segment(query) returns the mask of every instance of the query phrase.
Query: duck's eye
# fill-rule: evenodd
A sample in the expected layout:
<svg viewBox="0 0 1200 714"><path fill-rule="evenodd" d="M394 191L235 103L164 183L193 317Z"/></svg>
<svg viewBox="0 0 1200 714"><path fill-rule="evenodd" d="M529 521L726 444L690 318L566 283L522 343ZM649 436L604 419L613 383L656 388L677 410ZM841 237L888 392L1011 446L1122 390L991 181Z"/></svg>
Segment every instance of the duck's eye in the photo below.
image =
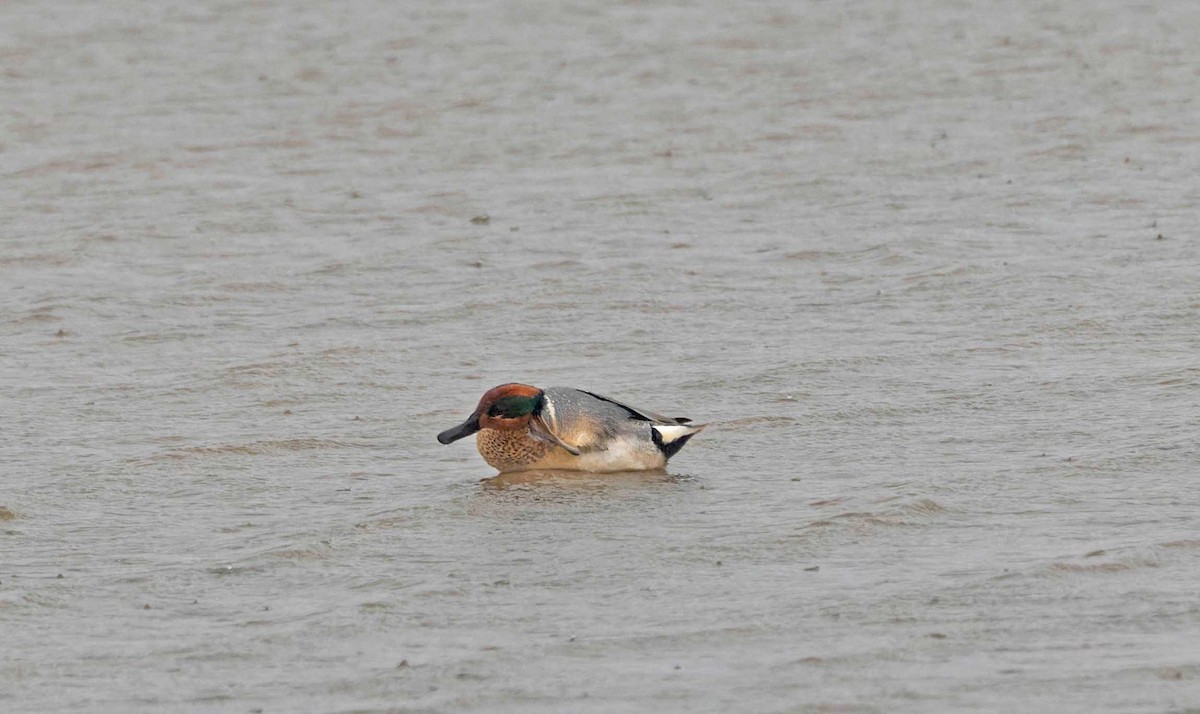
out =
<svg viewBox="0 0 1200 714"><path fill-rule="evenodd" d="M510 396L498 399L488 408L488 415L492 417L511 418L517 418L532 413L537 402L534 397Z"/></svg>

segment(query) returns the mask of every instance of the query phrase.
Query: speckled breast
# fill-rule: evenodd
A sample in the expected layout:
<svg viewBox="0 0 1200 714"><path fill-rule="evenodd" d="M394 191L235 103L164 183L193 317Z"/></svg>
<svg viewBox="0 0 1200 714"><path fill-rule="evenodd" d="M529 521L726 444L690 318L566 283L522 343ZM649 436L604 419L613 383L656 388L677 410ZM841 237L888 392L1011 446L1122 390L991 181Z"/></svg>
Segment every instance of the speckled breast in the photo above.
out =
<svg viewBox="0 0 1200 714"><path fill-rule="evenodd" d="M515 470L528 467L543 459L551 448L549 444L533 439L524 428L520 430L503 431L491 429L484 429L479 431L476 438L478 451L487 463L501 472Z"/></svg>

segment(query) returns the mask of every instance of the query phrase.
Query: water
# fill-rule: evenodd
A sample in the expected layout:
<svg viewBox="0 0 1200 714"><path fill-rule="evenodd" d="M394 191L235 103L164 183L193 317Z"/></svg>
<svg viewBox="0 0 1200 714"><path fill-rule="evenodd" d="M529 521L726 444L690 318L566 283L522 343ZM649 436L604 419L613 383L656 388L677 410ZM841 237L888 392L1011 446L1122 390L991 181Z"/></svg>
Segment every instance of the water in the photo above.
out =
<svg viewBox="0 0 1200 714"><path fill-rule="evenodd" d="M431 712L1182 711L1200 706L1200 499L1197 190L1200 8L1191 3L1029 2L1018 7L940 0L886 6L861 0L835 3L7 3L0 6L0 335L0 710L19 712ZM580 387L713 424L658 475L497 481L467 442L443 448L433 436L463 418L487 387L509 381Z"/></svg>

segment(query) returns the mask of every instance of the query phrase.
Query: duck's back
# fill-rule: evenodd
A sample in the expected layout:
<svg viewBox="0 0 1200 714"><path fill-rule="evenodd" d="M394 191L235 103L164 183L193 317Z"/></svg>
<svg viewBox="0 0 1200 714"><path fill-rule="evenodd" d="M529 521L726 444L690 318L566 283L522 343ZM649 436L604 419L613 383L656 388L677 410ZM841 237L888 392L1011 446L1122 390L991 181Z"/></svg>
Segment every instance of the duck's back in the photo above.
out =
<svg viewBox="0 0 1200 714"><path fill-rule="evenodd" d="M636 408L606 397L574 388L552 387L544 390L547 401L542 413L551 429L561 438L569 443L583 447L601 445L604 440L630 433L643 434L649 439L651 424L678 424L688 421L669 418L650 411Z"/></svg>

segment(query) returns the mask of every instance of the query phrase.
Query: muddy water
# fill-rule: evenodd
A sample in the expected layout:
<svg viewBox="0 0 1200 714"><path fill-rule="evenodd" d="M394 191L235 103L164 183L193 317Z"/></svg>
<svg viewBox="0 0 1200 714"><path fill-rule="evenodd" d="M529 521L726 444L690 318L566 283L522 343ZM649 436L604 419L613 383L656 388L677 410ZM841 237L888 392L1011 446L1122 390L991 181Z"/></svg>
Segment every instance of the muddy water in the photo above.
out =
<svg viewBox="0 0 1200 714"><path fill-rule="evenodd" d="M1199 282L1199 10L1192 3L1030 2L1015 6L931 0L892 7L870 2L756 3L2 3L0 14L0 709L17 712L533 712L1049 710L1180 711L1200 706ZM659 475L495 479L467 443L441 447L433 435L462 419L485 388L509 380L582 387L712 424Z"/></svg>

